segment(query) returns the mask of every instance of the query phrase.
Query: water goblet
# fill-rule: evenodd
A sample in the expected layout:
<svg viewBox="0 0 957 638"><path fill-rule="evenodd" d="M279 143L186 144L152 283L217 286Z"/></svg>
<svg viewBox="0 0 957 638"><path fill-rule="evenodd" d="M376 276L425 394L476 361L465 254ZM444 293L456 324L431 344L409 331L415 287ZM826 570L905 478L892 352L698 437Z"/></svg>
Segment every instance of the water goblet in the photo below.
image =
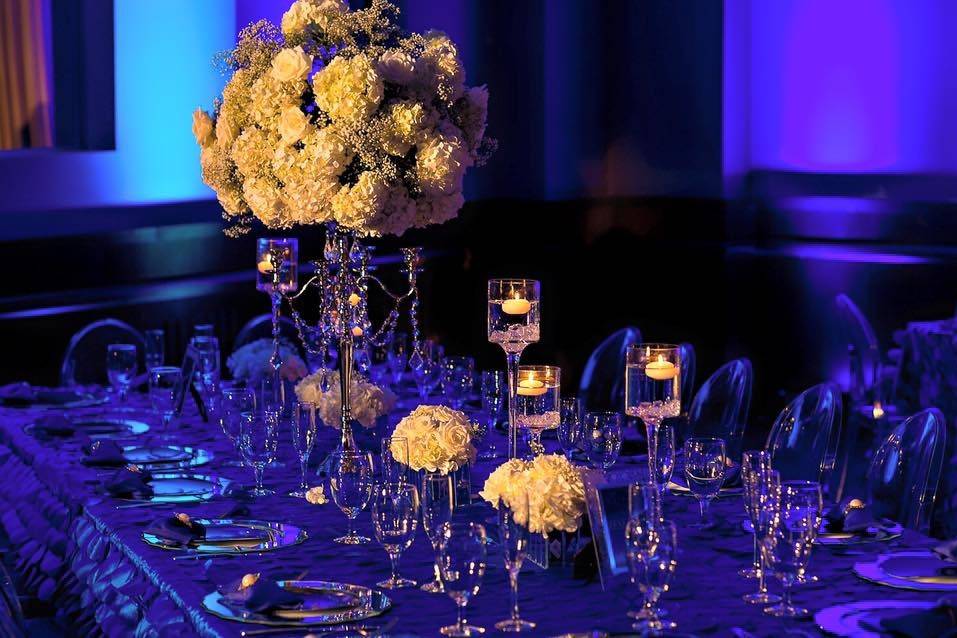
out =
<svg viewBox="0 0 957 638"><path fill-rule="evenodd" d="M409 346L408 335L404 333L393 333L392 338L388 343L387 358L388 369L391 375L393 385L398 386L401 382L408 362L409 354L408 350Z"/></svg>
<svg viewBox="0 0 957 638"><path fill-rule="evenodd" d="M684 468L686 481L690 490L698 500L700 511L700 520L696 527L707 528L712 525L709 516L709 508L711 500L716 497L723 484L727 467L727 463L724 440L719 438L701 437L699 438L689 438L684 445Z"/></svg>
<svg viewBox="0 0 957 638"><path fill-rule="evenodd" d="M677 345L647 343L629 347L626 356L625 391L625 411L628 416L640 418L645 423L648 445L649 475L653 477L656 473L657 443L657 430L664 419L679 416L681 408L680 402L681 390L680 386L681 370L680 349Z"/></svg>
<svg viewBox="0 0 957 638"><path fill-rule="evenodd" d="M764 450L750 450L743 453L740 473L743 490L743 500L747 516L754 526L753 508L754 502L750 497L753 493L748 484L754 473L769 471L771 466L770 453ZM752 527L753 545L753 558L751 567L739 569L738 574L749 579L758 578L761 567L757 542L757 535Z"/></svg>
<svg viewBox="0 0 957 638"><path fill-rule="evenodd" d="M300 461L301 479L299 488L289 493L291 497L305 498L307 493L310 489L307 480L308 462L317 437L316 404L308 402L295 402L292 407L291 420L291 429L294 448Z"/></svg>
<svg viewBox="0 0 957 638"><path fill-rule="evenodd" d="M567 459L574 460L575 454L581 450L583 442L582 404L579 397L562 397L560 407L560 421L557 434L560 445Z"/></svg>
<svg viewBox="0 0 957 638"><path fill-rule="evenodd" d="M540 282L529 279L491 279L488 283L487 308L487 329L489 343L501 345L506 355L509 390L508 400L509 430L508 434L509 448L508 457L512 459L518 457L518 425L516 419L519 364L521 355L528 344L538 342L539 338L541 317L540 304Z"/></svg>
<svg viewBox="0 0 957 638"><path fill-rule="evenodd" d="M672 424L665 422L656 428L654 434L657 438L656 445L654 481L662 495L673 474L676 454L675 445L675 429Z"/></svg>
<svg viewBox="0 0 957 638"><path fill-rule="evenodd" d="M471 393L474 382L474 359L466 356L449 356L443 358L441 362L442 370L442 382L443 390L451 406L456 409L461 409Z"/></svg>
<svg viewBox="0 0 957 638"><path fill-rule="evenodd" d="M781 597L768 592L766 579L770 567L763 549L763 540L772 530L775 520L779 513L781 489L780 473L771 470L770 466L757 459L752 461L744 485L748 508L748 514L752 524L756 541L758 545L758 561L756 565L757 570L758 590L742 597L744 601L753 604L765 604L779 602Z"/></svg>
<svg viewBox="0 0 957 638"><path fill-rule="evenodd" d="M671 521L663 520L652 522L642 522L636 519L630 519L626 531L626 552L631 582L637 586L644 599L644 607L633 626L634 629L656 635L662 631L677 629L676 623L662 619L658 606L662 594L668 591L677 563L677 533L675 525Z"/></svg>
<svg viewBox="0 0 957 638"><path fill-rule="evenodd" d="M129 388L135 376L137 368L137 353L136 346L132 344L110 344L107 348L106 370L109 382L117 394L120 403L125 403Z"/></svg>
<svg viewBox="0 0 957 638"><path fill-rule="evenodd" d="M357 451L342 451L338 450L330 454L330 490L335 503L347 518L348 525L346 534L333 540L339 544L355 545L370 543L370 538L357 534L354 530L354 521L367 505L371 496L374 482L373 473L373 466L371 454Z"/></svg>
<svg viewBox="0 0 957 638"><path fill-rule="evenodd" d="M443 525L451 522L455 504L454 497L453 478L449 475L436 472L425 474L423 478L422 491L422 516L423 528L432 545L435 558L434 572L435 576L434 580L421 586L422 590L431 593L443 593L444 591L439 571L439 547L442 537Z"/></svg>
<svg viewBox="0 0 957 638"><path fill-rule="evenodd" d="M249 412L241 414L240 433L240 448L244 461L253 469L255 484L250 493L258 497L270 495L274 492L263 487L263 476L264 468L275 459L278 443L279 419L279 413L267 410L262 413L254 412Z"/></svg>
<svg viewBox="0 0 957 638"><path fill-rule="evenodd" d="M486 533L483 525L476 523L450 523L443 524L439 548L439 573L445 591L457 605L457 622L453 625L442 627L439 632L450 638L466 638L484 633L485 628L469 625L464 617L464 611L471 598L477 595L486 569L487 561Z"/></svg>
<svg viewBox="0 0 957 638"><path fill-rule="evenodd" d="M237 454L237 459L230 459L223 461L223 465L237 467L243 466L240 444L241 422L241 414L255 411L255 392L250 388L234 385L226 385L221 389L220 407L218 417L221 428Z"/></svg>
<svg viewBox="0 0 957 638"><path fill-rule="evenodd" d="M529 500L527 491L517 490L510 497L511 503L500 500L497 506L499 534L499 540L503 550L505 568L509 576L510 596L510 617L495 624L496 629L505 632L515 633L535 629L536 623L521 618L519 611L518 580L522 565L527 554L530 533L528 528L529 516Z"/></svg>
<svg viewBox="0 0 957 638"><path fill-rule="evenodd" d="M518 379L514 404L514 416L516 426L525 429L530 435L529 447L535 456L543 454L545 450L541 443L541 436L544 430L558 428L560 421L560 367L546 365L536 365L532 366L519 366Z"/></svg>
<svg viewBox="0 0 957 638"><path fill-rule="evenodd" d="M409 483L410 459L409 440L405 437L393 436L383 438L381 442L381 473L383 482L392 483Z"/></svg>
<svg viewBox="0 0 957 638"><path fill-rule="evenodd" d="M148 374L149 394L152 408L161 418L164 438L169 436L168 428L175 411L175 392L182 382L182 372L180 368L168 366L158 366L150 369Z"/></svg>
<svg viewBox="0 0 957 638"><path fill-rule="evenodd" d="M147 371L152 368L164 365L165 353L165 332L161 329L151 329L144 332L145 345L144 358Z"/></svg>
<svg viewBox="0 0 957 638"><path fill-rule="evenodd" d="M777 514L761 542L766 561L783 585L783 595L780 603L765 608L764 612L775 617L802 618L809 616L808 610L792 605L792 585L805 573L820 520L815 507L809 504L808 497L804 487L783 483L780 490L780 502Z"/></svg>
<svg viewBox="0 0 957 638"><path fill-rule="evenodd" d="M612 467L617 460L621 448L622 434L621 415L616 412L599 412L588 412L585 417L585 441L586 453L589 463L593 468L606 470Z"/></svg>
<svg viewBox="0 0 957 638"><path fill-rule="evenodd" d="M507 408L508 396L508 383L506 373L502 371L482 371L481 376L482 408L486 419L485 431L490 432L494 430L497 423ZM493 441L486 437L482 439L486 442L483 450L478 456L482 459L493 459L499 456Z"/></svg>
<svg viewBox="0 0 957 638"><path fill-rule="evenodd" d="M393 589L412 587L416 585L416 581L399 576L398 568L401 553L411 545L417 528L419 501L418 493L415 486L407 483L385 483L376 487L372 501L372 515L376 537L390 558L391 570L390 578L377 583L378 587Z"/></svg>

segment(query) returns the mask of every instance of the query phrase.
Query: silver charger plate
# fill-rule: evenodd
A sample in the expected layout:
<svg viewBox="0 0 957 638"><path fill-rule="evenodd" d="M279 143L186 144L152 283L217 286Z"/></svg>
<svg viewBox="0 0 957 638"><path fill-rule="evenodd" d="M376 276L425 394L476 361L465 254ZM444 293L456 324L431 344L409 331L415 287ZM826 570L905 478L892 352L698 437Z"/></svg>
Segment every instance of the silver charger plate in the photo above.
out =
<svg viewBox="0 0 957 638"><path fill-rule="evenodd" d="M815 544L826 546L841 546L890 541L900 537L903 532L903 527L899 524L892 521L887 521L887 526L880 528L873 528L873 532L836 533L824 531L823 524L818 536L815 540ZM749 534L753 534L753 527L750 520L746 519L742 522L742 529Z"/></svg>
<svg viewBox="0 0 957 638"><path fill-rule="evenodd" d="M150 430L149 425L143 421L119 417L84 417L70 421L76 433L85 435L92 439L114 439L140 435ZM36 431L35 424L31 423L24 426L23 432L31 436L43 436L42 433Z"/></svg>
<svg viewBox="0 0 957 638"><path fill-rule="evenodd" d="M109 398L106 394L100 393L96 394L89 392L54 389L39 390L35 399L21 404L6 405L0 402L0 406L14 409L59 410L91 407L107 403Z"/></svg>
<svg viewBox="0 0 957 638"><path fill-rule="evenodd" d="M693 494L687 486L684 477L679 475L674 475L666 486L673 494L678 495L693 496ZM732 496L743 495L743 487L736 486L734 487L722 487L717 496L718 498Z"/></svg>
<svg viewBox="0 0 957 638"><path fill-rule="evenodd" d="M128 462L144 466L151 470L158 469L172 469L201 466L209 462L214 457L213 453L204 449L187 446L172 445L144 446L131 445L123 447L123 456Z"/></svg>
<svg viewBox="0 0 957 638"><path fill-rule="evenodd" d="M306 612L299 610L280 610L270 614L251 612L231 601L218 591L208 594L203 600L203 607L214 615L224 619L247 623L280 626L319 626L361 621L381 615L391 607L391 600L380 591L361 586L327 581L305 580L277 581L278 586L306 594L311 591L318 596L341 595L358 602L336 609L318 610Z"/></svg>
<svg viewBox="0 0 957 638"><path fill-rule="evenodd" d="M142 536L145 542L152 546L164 549L199 553L232 554L258 553L295 545L304 542L308 537L305 530L290 524L252 519L218 519L198 518L193 520L206 527L206 536L204 540L186 544L144 532Z"/></svg>
<svg viewBox="0 0 957 638"><path fill-rule="evenodd" d="M815 614L814 621L822 631L837 636L861 638L879 638L883 635L880 630L880 622L882 618L903 613L910 613L934 607L935 602L921 601L875 600L836 605L822 609Z"/></svg>
<svg viewBox="0 0 957 638"><path fill-rule="evenodd" d="M123 499L133 501L159 503L192 503L206 501L223 494L231 482L221 477L199 474L172 472L154 472L148 483L153 490L153 495L143 499Z"/></svg>
<svg viewBox="0 0 957 638"><path fill-rule="evenodd" d="M855 563L853 570L861 578L868 581L894 588L916 591L939 592L957 592L957 582L950 584L944 582L936 583L888 574L881 566L883 562L889 559L906 557L923 558L933 555L924 549L923 551L905 551L878 555L875 560Z"/></svg>

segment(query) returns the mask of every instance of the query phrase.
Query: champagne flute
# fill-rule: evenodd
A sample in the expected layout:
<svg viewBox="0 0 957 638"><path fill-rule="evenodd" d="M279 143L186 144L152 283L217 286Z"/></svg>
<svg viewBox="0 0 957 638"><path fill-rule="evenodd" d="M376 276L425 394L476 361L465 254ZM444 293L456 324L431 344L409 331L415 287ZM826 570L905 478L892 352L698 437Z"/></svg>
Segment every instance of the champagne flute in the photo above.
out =
<svg viewBox="0 0 957 638"><path fill-rule="evenodd" d="M676 455L675 444L675 428L671 423L665 422L658 426L654 434L657 438L656 446L654 481L662 495L666 487L670 481L673 473Z"/></svg>
<svg viewBox="0 0 957 638"><path fill-rule="evenodd" d="M432 545L435 558L434 572L435 576L434 580L421 586L422 590L431 593L444 593L439 571L440 566L438 560L439 548L443 526L451 521L455 503L453 483L450 475L437 473L426 473L423 478L422 495L422 517L423 527Z"/></svg>
<svg viewBox="0 0 957 638"><path fill-rule="evenodd" d="M408 335L404 333L393 333L392 338L388 345L387 358L387 362L393 385L397 386L400 384L408 362Z"/></svg>
<svg viewBox="0 0 957 638"><path fill-rule="evenodd" d="M147 370L164 365L165 351L165 332L161 329L151 329L144 332L145 344L145 349L144 358Z"/></svg>
<svg viewBox="0 0 957 638"><path fill-rule="evenodd" d="M770 453L764 450L750 450L743 453L742 457L741 474L740 472L743 490L743 499L746 513L752 524L753 548L753 555L752 566L738 571L739 575L749 579L758 578L761 567L758 551L757 536L753 529L754 519L754 501L751 497L754 493L749 486L749 482L752 478L754 473L767 472L771 467Z"/></svg>
<svg viewBox="0 0 957 638"><path fill-rule="evenodd" d="M501 345L506 355L509 389L508 401L509 417L509 459L518 457L518 425L516 421L518 379L520 356L528 344L538 342L539 338L541 317L540 304L540 282L528 279L493 279L488 281L487 314L488 342Z"/></svg>
<svg viewBox="0 0 957 638"><path fill-rule="evenodd" d="M814 506L809 505L805 486L785 483L781 486L778 512L762 542L762 548L768 563L783 586L783 596L781 602L765 609L765 613L776 617L797 618L807 617L809 613L807 609L794 606L792 602L792 585L803 576L808 564L813 543L819 522L819 515ZM820 493L818 488L818 501L820 501Z"/></svg>
<svg viewBox="0 0 957 638"><path fill-rule="evenodd" d="M310 488L307 481L308 462L316 441L317 431L316 412L317 406L313 402L297 402L292 405L291 426L294 448L300 461L301 479L299 488L289 493L291 497L305 498Z"/></svg>
<svg viewBox="0 0 957 638"><path fill-rule="evenodd" d="M409 483L409 440L405 437L392 436L383 438L381 442L381 472L383 482L392 483Z"/></svg>
<svg viewBox="0 0 957 638"><path fill-rule="evenodd" d="M150 368L148 375L149 394L153 410L161 417L163 433L163 438L169 437L169 425L174 415L175 407L175 392L182 382L182 372L180 368L164 366Z"/></svg>
<svg viewBox="0 0 957 638"><path fill-rule="evenodd" d="M398 570L401 553L412 544L417 527L419 503L419 498L415 486L407 483L385 483L376 487L372 501L372 515L376 537L390 558L391 570L390 578L377 583L378 587L394 589L413 587L417 584L414 580L401 577Z"/></svg>
<svg viewBox="0 0 957 638"><path fill-rule="evenodd" d="M137 368L137 353L136 346L132 344L110 344L107 348L106 368L109 382L116 393L120 402L125 403L129 388L135 376Z"/></svg>
<svg viewBox="0 0 957 638"><path fill-rule="evenodd" d="M330 454L331 469L330 476L330 486L333 500L346 517L348 522L347 534L333 540L341 544L356 545L369 543L370 539L355 532L353 526L358 515L367 505L371 496L373 484L373 466L371 454L355 451L336 451Z"/></svg>
<svg viewBox="0 0 957 638"><path fill-rule="evenodd" d="M270 495L274 492L263 487L263 476L264 468L275 459L278 444L279 412L265 411L263 413L249 412L242 414L240 428L240 447L245 463L254 469L255 487L251 490L252 494L258 497Z"/></svg>
<svg viewBox="0 0 957 638"><path fill-rule="evenodd" d="M483 436L484 448L479 455L479 459L494 459L499 457L495 444L487 434L492 432L507 407L508 395L508 383L505 371L494 371L482 371L481 376L482 408L486 419L485 436Z"/></svg>
<svg viewBox="0 0 957 638"><path fill-rule="evenodd" d="M667 344L647 343L629 347L626 356L625 395L625 411L628 416L640 418L645 424L648 444L649 476L655 476L657 461L657 430L664 419L680 416L681 378L680 350L678 346Z"/></svg>
<svg viewBox="0 0 957 638"><path fill-rule="evenodd" d="M515 633L535 629L536 623L521 618L519 611L518 577L527 552L529 540L529 519L530 513L528 492L524 490L516 490L510 497L511 503L500 500L497 507L498 513L499 539L503 550L505 567L509 577L510 591L510 618L496 623L495 627L501 631Z"/></svg>
<svg viewBox="0 0 957 638"><path fill-rule="evenodd" d="M659 521L663 520L661 502L662 495L656 483L652 482L636 482L629 485L628 500L629 521L626 525L626 541L632 533L643 533L653 528ZM628 611L627 616L636 619L642 619L651 617L650 603L643 597L642 608L638 611Z"/></svg>
<svg viewBox="0 0 957 638"><path fill-rule="evenodd" d="M212 336L197 336L192 338L191 343L197 354L197 369L204 391L208 394L215 392L218 386L220 378L220 357L219 342L217 338Z"/></svg>
<svg viewBox="0 0 957 638"><path fill-rule="evenodd" d="M570 462L581 448L583 439L582 404L580 398L574 397L565 397L561 399L560 416L560 422L557 434L560 445L566 457Z"/></svg>
<svg viewBox="0 0 957 638"><path fill-rule="evenodd" d="M469 625L464 617L464 611L471 598L478 594L487 564L486 532L483 525L476 523L450 523L443 524L440 535L439 554L439 573L445 591L457 605L457 622L453 625L442 627L439 632L450 638L466 638L484 633L485 628Z"/></svg>
<svg viewBox="0 0 957 638"><path fill-rule="evenodd" d="M677 624L672 621L662 620L658 605L661 595L669 589L671 580L677 565L677 533L675 525L671 521L661 520L652 523L642 522L637 519L631 519L628 524L626 535L626 552L631 582L637 585L645 600L644 614L636 620L633 628L639 631L646 631L656 635L662 631L677 629Z"/></svg>
<svg viewBox="0 0 957 638"><path fill-rule="evenodd" d="M223 461L223 465L238 467L244 466L240 444L241 414L255 411L255 394L253 389L234 385L226 385L221 392L220 411L218 416L220 425L224 433L236 452L238 459L230 459Z"/></svg>
<svg viewBox="0 0 957 638"><path fill-rule="evenodd" d="M711 501L718 493L723 485L727 465L726 460L725 443L721 438L701 437L688 439L685 443L684 450L685 476L690 490L698 499L700 510L700 522L696 526L700 528L709 528L712 524L709 517L709 506Z"/></svg>
<svg viewBox="0 0 957 638"><path fill-rule="evenodd" d="M606 470L612 467L617 460L620 451L622 436L621 415L616 412L588 412L585 418L585 438L586 452L589 462L593 468Z"/></svg>
<svg viewBox="0 0 957 638"><path fill-rule="evenodd" d="M743 596L744 601L753 604L765 604L778 602L782 598L768 592L766 580L769 565L763 550L763 539L770 533L779 512L781 489L781 482L779 473L770 469L770 465L762 462L759 457L747 461L750 465L749 474L744 485L747 493L748 509L759 551L757 567L758 591Z"/></svg>
<svg viewBox="0 0 957 638"><path fill-rule="evenodd" d="M785 484L797 492L796 498L801 499L802 503L815 518L817 523L811 531L813 537L812 541L816 542L823 520L823 503L825 484L807 480L792 480ZM817 577L809 574L806 568L796 579L797 584L804 584L818 581Z"/></svg>

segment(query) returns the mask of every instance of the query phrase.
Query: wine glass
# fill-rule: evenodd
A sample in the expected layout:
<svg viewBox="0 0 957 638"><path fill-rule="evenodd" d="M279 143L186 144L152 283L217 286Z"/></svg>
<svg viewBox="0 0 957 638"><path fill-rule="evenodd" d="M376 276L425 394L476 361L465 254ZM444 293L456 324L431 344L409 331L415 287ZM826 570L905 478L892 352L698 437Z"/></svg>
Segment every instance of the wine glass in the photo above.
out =
<svg viewBox="0 0 957 638"><path fill-rule="evenodd" d="M144 358L147 371L152 368L164 365L165 351L165 332L161 329L151 329L144 332L145 346Z"/></svg>
<svg viewBox="0 0 957 638"><path fill-rule="evenodd" d="M494 430L499 420L505 411L508 399L508 385L506 372L494 370L492 371L482 371L481 376L482 409L487 421L484 430L484 435ZM479 459L494 459L499 457L494 441L487 436L483 436L484 448L479 455Z"/></svg>
<svg viewBox="0 0 957 638"><path fill-rule="evenodd" d="M484 526L477 523L450 523L444 524L440 533L439 554L439 573L445 591L457 605L457 624L442 627L439 632L451 638L466 638L484 633L485 628L469 625L464 617L465 608L472 597L478 594L485 571L487 562L486 533Z"/></svg>
<svg viewBox="0 0 957 638"><path fill-rule="evenodd" d="M523 279L493 279L488 281L487 312L487 329L489 342L500 345L506 353L509 387L509 459L518 457L518 426L516 420L519 362L522 353L528 344L538 342L539 338L541 317L540 304L540 284L537 280Z"/></svg>
<svg viewBox="0 0 957 638"><path fill-rule="evenodd" d="M220 377L220 352L218 338L210 336L198 336L192 338L191 344L197 354L197 370L204 390L208 393L216 392Z"/></svg>
<svg viewBox="0 0 957 638"><path fill-rule="evenodd" d="M116 393L121 403L125 402L129 388L135 376L137 368L137 353L136 346L132 344L110 344L107 348L107 356L106 365L108 380Z"/></svg>
<svg viewBox="0 0 957 638"><path fill-rule="evenodd" d="M408 335L404 333L393 333L392 338L388 343L387 362L393 385L397 386L401 383L403 375L405 371L409 356L408 349Z"/></svg>
<svg viewBox="0 0 957 638"><path fill-rule="evenodd" d="M443 358L441 362L442 370L442 383L444 392L452 408L461 409L471 393L474 382L474 359L466 356L449 356Z"/></svg>
<svg viewBox="0 0 957 638"><path fill-rule="evenodd" d="M823 500L825 487L823 483L807 480L794 480L783 483L796 492L796 499L801 499L803 507L807 508L810 513L814 515L817 523L811 531L813 535L812 542L816 540L823 522ZM809 574L807 567L796 579L797 584L804 584L817 581L817 577Z"/></svg>
<svg viewBox="0 0 957 638"><path fill-rule="evenodd" d="M655 476L657 460L657 430L664 419L679 416L681 391L680 384L681 375L680 348L676 345L647 343L628 347L626 357L625 400L625 411L628 416L640 418L645 423L648 445L649 476Z"/></svg>
<svg viewBox="0 0 957 638"><path fill-rule="evenodd" d="M255 411L255 392L250 388L233 385L226 385L221 391L219 422L222 429L227 438L233 446L240 460L230 459L223 461L223 465L238 467L243 467L241 448L239 444L241 431L241 414Z"/></svg>
<svg viewBox="0 0 957 638"><path fill-rule="evenodd" d="M629 521L626 525L626 541L633 532L632 527L637 526L633 533L641 533L641 530L648 530L654 527L659 521L663 520L661 504L661 493L656 482L635 482L628 485L628 505ZM650 605L647 599L643 599L642 608L638 611L628 611L627 615L632 618L639 619L651 617Z"/></svg>
<svg viewBox="0 0 957 638"><path fill-rule="evenodd" d="M749 486L749 482L754 474L769 471L771 467L770 453L764 450L750 450L743 453L740 475L743 489L743 499L746 513L753 526L754 520L754 506L755 502L751 497L753 493ZM758 578L761 567L758 551L756 532L752 528L753 544L753 558L751 567L743 568L738 571L739 575L749 579Z"/></svg>
<svg viewBox="0 0 957 638"><path fill-rule="evenodd" d="M255 412L249 412L241 414L240 433L240 449L246 464L253 468L255 482L255 486L250 493L258 497L270 495L274 491L263 488L263 476L264 468L275 459L278 443L279 419L279 413L267 410L261 413Z"/></svg>
<svg viewBox="0 0 957 638"><path fill-rule="evenodd" d="M381 472L383 482L392 483L409 483L409 440L405 437L394 436L383 438L381 442Z"/></svg>
<svg viewBox="0 0 957 638"><path fill-rule="evenodd" d="M585 417L585 441L586 453L589 463L593 468L606 470L612 467L617 460L621 448L622 434L621 415L616 412L588 412Z"/></svg>
<svg viewBox="0 0 957 638"><path fill-rule="evenodd" d="M675 444L675 429L673 425L666 422L656 428L654 434L657 438L656 446L654 481L662 495L673 474L676 454Z"/></svg>
<svg viewBox="0 0 957 638"><path fill-rule="evenodd" d="M353 530L354 521L366 506L371 496L373 484L373 466L371 454L357 451L342 451L338 450L330 454L329 460L331 464L330 485L333 500L348 519L347 534L333 540L341 544L356 545L370 543L370 538L358 534Z"/></svg>
<svg viewBox="0 0 957 638"><path fill-rule="evenodd" d="M301 479L299 488L289 493L291 497L305 498L309 488L307 480L308 462L316 440L317 433L316 404L308 402L295 402L292 407L291 420L291 426L293 445L300 461Z"/></svg>
<svg viewBox="0 0 957 638"><path fill-rule="evenodd" d="M759 552L757 565L758 591L743 596L744 601L753 604L765 604L778 602L782 598L768 592L766 580L767 572L770 566L763 550L763 539L769 534L779 512L781 489L780 474L769 467L760 456L749 461L750 465L744 484L748 514L752 524Z"/></svg>
<svg viewBox="0 0 957 638"><path fill-rule="evenodd" d="M454 489L451 475L437 473L426 473L423 478L422 495L422 517L423 527L432 545L435 558L435 576L434 580L421 586L422 590L431 593L440 593L444 592L439 570L438 556L443 526L451 521L454 508Z"/></svg>
<svg viewBox="0 0 957 638"><path fill-rule="evenodd" d="M389 579L378 582L377 586L390 589L413 587L417 584L414 580L401 577L398 572L399 560L402 552L412 544L417 527L419 503L418 493L414 485L406 483L385 483L376 487L372 501L372 515L376 537L387 553L391 564L391 574Z"/></svg>
<svg viewBox="0 0 957 638"><path fill-rule="evenodd" d="M637 585L645 601L643 612L632 627L639 631L647 631L655 635L660 632L677 628L673 621L662 620L658 605L661 595L669 589L671 580L677 565L677 531L673 522L665 520L643 522L637 519L630 519L626 529L626 552L631 583Z"/></svg>
<svg viewBox="0 0 957 638"><path fill-rule="evenodd" d="M545 430L557 428L560 422L560 370L557 366L536 365L519 367L516 395L514 404L515 422L517 426L526 430L530 434L529 446L534 455L543 455L545 451L541 441L541 435Z"/></svg>
<svg viewBox="0 0 957 638"><path fill-rule="evenodd" d="M168 429L175 412L175 392L182 382L182 372L180 368L168 366L158 366L150 369L148 374L149 394L153 410L160 415L164 437L169 435Z"/></svg>
<svg viewBox="0 0 957 638"><path fill-rule="evenodd" d="M583 440L582 405L579 397L562 397L560 405L560 421L557 434L560 445L567 459L571 461L577 452L581 449Z"/></svg>
<svg viewBox="0 0 957 638"><path fill-rule="evenodd" d="M792 586L805 573L819 522L819 510L811 504L804 486L783 483L780 490L780 502L777 514L762 541L762 550L767 562L783 585L783 596L781 602L765 609L765 613L776 617L799 618L807 617L809 613L806 609L794 606L792 602ZM818 487L818 503L820 500L820 488Z"/></svg>
<svg viewBox="0 0 957 638"><path fill-rule="evenodd" d="M710 501L717 495L723 484L727 467L725 443L721 438L701 437L699 438L689 438L684 445L684 465L685 475L690 491L698 498L700 510L700 521L697 527L702 528L710 527L709 510Z"/></svg>
<svg viewBox="0 0 957 638"><path fill-rule="evenodd" d="M440 380L442 371L438 345L431 341L423 341L420 345L419 356L414 358L414 365L411 365L413 379L417 387L420 400L424 401L428 399L430 392L435 389Z"/></svg>
<svg viewBox="0 0 957 638"><path fill-rule="evenodd" d="M495 624L496 629L505 632L520 632L535 629L536 623L521 618L519 611L518 584L518 577L527 552L530 534L528 526L530 510L528 492L523 490L516 490L510 495L511 505L507 504L504 500L500 500L497 507L498 515L499 538L503 551L505 567L509 577L510 593L510 617Z"/></svg>

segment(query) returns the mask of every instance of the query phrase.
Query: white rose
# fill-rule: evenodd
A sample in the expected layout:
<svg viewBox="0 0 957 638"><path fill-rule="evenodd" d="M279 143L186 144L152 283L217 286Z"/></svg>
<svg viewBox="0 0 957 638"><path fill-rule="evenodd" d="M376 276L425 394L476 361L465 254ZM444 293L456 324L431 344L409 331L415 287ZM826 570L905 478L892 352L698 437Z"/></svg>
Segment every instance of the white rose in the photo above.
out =
<svg viewBox="0 0 957 638"><path fill-rule="evenodd" d="M305 80L312 68L312 56L305 53L300 45L292 49L287 48L282 50L273 58L271 72L273 78L281 82L288 82L300 80Z"/></svg>
<svg viewBox="0 0 957 638"><path fill-rule="evenodd" d="M311 126L306 116L298 106L291 106L284 109L281 113L279 123L279 132L285 144L290 145L300 140L307 134L310 127Z"/></svg>
<svg viewBox="0 0 957 638"><path fill-rule="evenodd" d="M414 77L414 61L408 54L400 50L387 50L380 58L377 66L379 72L386 81L396 84L408 84Z"/></svg>
<svg viewBox="0 0 957 638"><path fill-rule="evenodd" d="M205 148L211 145L215 140L213 119L203 110L198 108L193 112L192 125L192 131L197 142L201 147Z"/></svg>

